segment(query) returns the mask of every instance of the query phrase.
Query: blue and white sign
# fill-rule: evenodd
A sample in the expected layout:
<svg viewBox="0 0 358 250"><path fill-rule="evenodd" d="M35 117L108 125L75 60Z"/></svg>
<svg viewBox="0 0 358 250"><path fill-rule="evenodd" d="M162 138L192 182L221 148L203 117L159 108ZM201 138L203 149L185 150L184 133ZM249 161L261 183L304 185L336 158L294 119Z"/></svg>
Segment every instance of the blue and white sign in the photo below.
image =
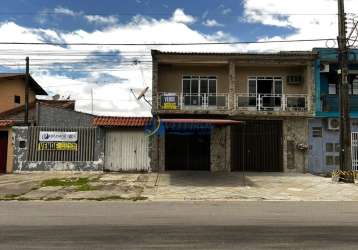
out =
<svg viewBox="0 0 358 250"><path fill-rule="evenodd" d="M54 131L40 131L39 136L39 141L44 142L76 142L78 139L78 133L76 132L72 132Z"/></svg>

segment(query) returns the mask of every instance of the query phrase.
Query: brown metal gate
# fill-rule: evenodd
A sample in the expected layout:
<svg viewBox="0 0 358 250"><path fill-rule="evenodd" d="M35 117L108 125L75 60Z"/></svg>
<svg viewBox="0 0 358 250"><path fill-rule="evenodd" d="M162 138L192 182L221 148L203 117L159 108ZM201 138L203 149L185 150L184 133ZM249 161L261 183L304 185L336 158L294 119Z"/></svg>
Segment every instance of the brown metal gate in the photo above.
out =
<svg viewBox="0 0 358 250"><path fill-rule="evenodd" d="M232 132L232 171L245 171L268 172L280 172L283 170L282 143L282 121L269 121L267 120L263 121L247 121L241 126L233 127Z"/></svg>

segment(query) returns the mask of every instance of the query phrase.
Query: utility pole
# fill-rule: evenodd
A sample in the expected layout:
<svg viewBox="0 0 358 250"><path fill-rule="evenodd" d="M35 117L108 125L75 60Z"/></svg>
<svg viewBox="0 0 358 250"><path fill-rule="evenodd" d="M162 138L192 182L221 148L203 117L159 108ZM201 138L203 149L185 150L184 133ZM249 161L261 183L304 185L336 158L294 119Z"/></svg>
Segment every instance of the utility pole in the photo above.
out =
<svg viewBox="0 0 358 250"><path fill-rule="evenodd" d="M340 79L339 97L340 99L340 143L341 147L340 152L340 171L348 171L352 169L351 156L351 133L349 111L349 98L348 69L348 52L346 32L346 16L344 10L344 0L338 0L338 16L339 34L337 39L339 48Z"/></svg>
<svg viewBox="0 0 358 250"><path fill-rule="evenodd" d="M26 57L26 66L25 83L25 107L25 112L24 123L27 127L29 123L28 124L29 107L29 83L30 79L29 68L29 57Z"/></svg>

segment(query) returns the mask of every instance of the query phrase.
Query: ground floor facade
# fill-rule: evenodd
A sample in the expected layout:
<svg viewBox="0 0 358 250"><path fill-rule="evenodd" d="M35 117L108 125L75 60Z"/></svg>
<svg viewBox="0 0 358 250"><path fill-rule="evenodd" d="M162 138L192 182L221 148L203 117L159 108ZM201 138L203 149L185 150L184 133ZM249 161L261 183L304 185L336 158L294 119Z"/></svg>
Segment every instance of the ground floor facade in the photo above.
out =
<svg viewBox="0 0 358 250"><path fill-rule="evenodd" d="M339 122L339 118L316 118L309 121L309 171L312 173L329 173L339 168L340 141ZM356 147L358 140L358 135L357 137L358 129L358 119L355 118L351 119L351 123L352 155L352 169L357 171L358 148Z"/></svg>
<svg viewBox="0 0 358 250"><path fill-rule="evenodd" d="M241 123L234 125L216 125L209 122L200 125L196 124L176 125L165 126L165 132L152 138L151 142L151 169L158 172L177 170L191 170L196 171L198 170L216 172L244 171L257 172L298 172L302 173L308 171L308 156L307 152L308 144L308 119L304 118L291 119L257 120L240 119Z"/></svg>

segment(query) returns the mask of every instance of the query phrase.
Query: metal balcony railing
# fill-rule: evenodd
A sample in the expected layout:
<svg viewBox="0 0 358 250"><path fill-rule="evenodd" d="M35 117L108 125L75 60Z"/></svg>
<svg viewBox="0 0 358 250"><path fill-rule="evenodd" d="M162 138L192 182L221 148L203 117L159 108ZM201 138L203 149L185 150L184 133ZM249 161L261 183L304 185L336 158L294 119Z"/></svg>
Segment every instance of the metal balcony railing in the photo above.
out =
<svg viewBox="0 0 358 250"><path fill-rule="evenodd" d="M199 94L177 93L158 93L158 109L163 110L228 110L228 94L224 93L219 93L211 94L207 93Z"/></svg>
<svg viewBox="0 0 358 250"><path fill-rule="evenodd" d="M236 103L235 107L240 110L257 111L287 111L300 112L304 112L308 110L307 95L303 95L299 94L295 95L291 95L287 94L288 95L268 94L250 94L245 93L241 94L237 94L235 99Z"/></svg>

